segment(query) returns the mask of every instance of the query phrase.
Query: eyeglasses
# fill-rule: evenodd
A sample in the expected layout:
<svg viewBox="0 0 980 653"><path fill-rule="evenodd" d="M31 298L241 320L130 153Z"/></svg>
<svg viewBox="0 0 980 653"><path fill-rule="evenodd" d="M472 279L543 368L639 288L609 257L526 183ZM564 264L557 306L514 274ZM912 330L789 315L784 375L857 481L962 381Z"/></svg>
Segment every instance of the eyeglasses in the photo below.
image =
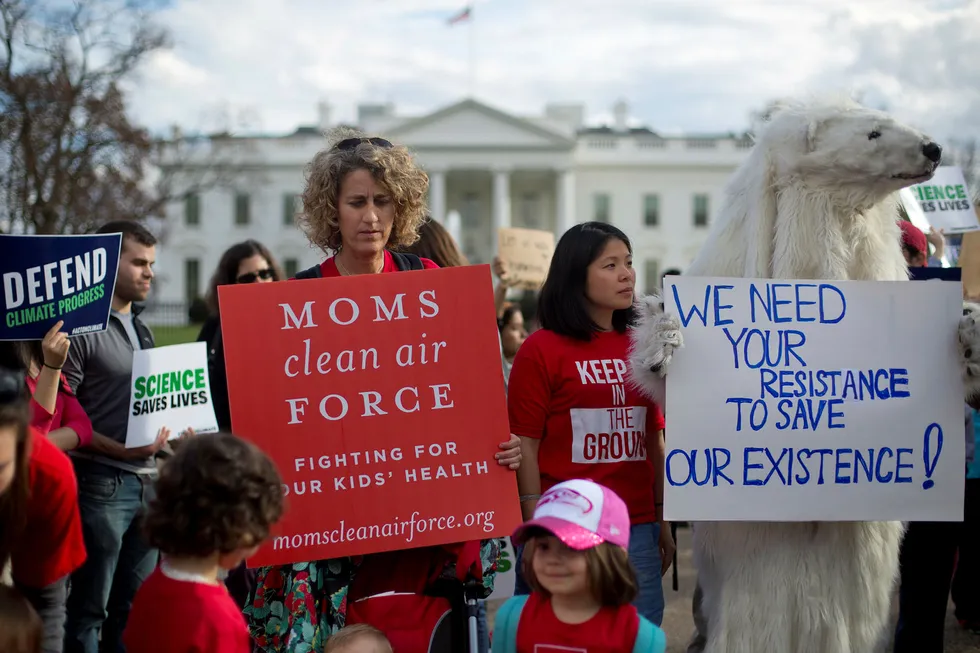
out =
<svg viewBox="0 0 980 653"><path fill-rule="evenodd" d="M266 268L255 272L250 272L237 277L236 282L240 284L246 284L255 282L258 279L269 280L274 278L274 272L272 268Z"/></svg>
<svg viewBox="0 0 980 653"><path fill-rule="evenodd" d="M394 147L392 143L382 138L372 138L356 137L343 140L337 143L333 148L341 151L352 150L361 144L366 142L381 148L389 149Z"/></svg>
<svg viewBox="0 0 980 653"><path fill-rule="evenodd" d="M24 373L6 368L0 368L0 405L12 403L22 399L24 395L25 386Z"/></svg>

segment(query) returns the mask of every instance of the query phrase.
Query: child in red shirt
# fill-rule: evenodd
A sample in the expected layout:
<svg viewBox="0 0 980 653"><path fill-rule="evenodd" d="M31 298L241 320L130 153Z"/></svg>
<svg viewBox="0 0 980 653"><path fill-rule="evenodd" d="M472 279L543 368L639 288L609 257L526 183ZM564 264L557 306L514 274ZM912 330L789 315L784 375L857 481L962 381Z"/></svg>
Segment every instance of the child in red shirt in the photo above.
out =
<svg viewBox="0 0 980 653"><path fill-rule="evenodd" d="M162 553L162 562L137 592L123 639L128 653L247 653L252 649L241 606L236 604L219 578L219 569L232 570L256 551L282 513L283 496L280 476L271 460L252 444L231 434L220 433L194 436L182 444L173 458L163 465L156 486L157 496L150 505L144 526L149 543Z"/></svg>
<svg viewBox="0 0 980 653"><path fill-rule="evenodd" d="M630 519L627 505L611 490L590 480L576 479L554 485L540 497L532 519L518 528L513 535L514 543L525 545L522 561L524 575L533 590L529 596L515 596L502 605L497 613L492 648L493 653L665 653L666 641L663 631L640 615L631 603L638 591L636 576L628 557Z"/></svg>

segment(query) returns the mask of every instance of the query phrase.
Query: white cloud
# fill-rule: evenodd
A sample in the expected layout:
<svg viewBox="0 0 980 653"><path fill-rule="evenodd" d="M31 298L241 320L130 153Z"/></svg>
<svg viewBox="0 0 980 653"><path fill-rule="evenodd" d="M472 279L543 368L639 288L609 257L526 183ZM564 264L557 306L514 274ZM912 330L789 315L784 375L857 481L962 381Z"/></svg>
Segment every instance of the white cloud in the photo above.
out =
<svg viewBox="0 0 980 653"><path fill-rule="evenodd" d="M175 0L159 17L174 32L175 48L152 58L132 96L136 117L157 130L177 121L186 128L214 127L214 115L248 110L259 117L250 128L279 134L316 121L316 103L323 98L333 104L335 119L353 120L357 102L392 101L402 110L429 111L467 95L470 32L476 67L476 96L507 111L538 114L546 102L584 102L589 116L605 115L616 98L626 98L636 119L659 131L710 132L744 129L750 112L774 97L816 90L863 90L870 101L885 103L891 111L942 138L964 132L980 133L980 66L976 65L975 44L980 28L980 0L738 0L485 0L475 3L473 23L447 27L445 20L467 3L463 0L361 0L349 3L319 0Z"/></svg>

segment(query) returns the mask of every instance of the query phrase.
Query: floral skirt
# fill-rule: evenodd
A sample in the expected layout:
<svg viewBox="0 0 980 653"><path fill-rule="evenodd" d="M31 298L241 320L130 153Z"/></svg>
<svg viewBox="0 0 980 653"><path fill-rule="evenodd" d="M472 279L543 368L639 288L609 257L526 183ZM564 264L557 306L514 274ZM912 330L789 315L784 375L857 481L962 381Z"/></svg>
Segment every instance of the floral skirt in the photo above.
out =
<svg viewBox="0 0 980 653"><path fill-rule="evenodd" d="M322 653L327 638L345 626L348 589L364 558L360 556L355 558L342 558L259 568L255 586L243 611L250 634L258 650L264 653ZM482 571L484 598L492 593L501 548L497 539L480 541L479 563ZM455 563L449 563L441 573L448 578L456 578Z"/></svg>
<svg viewBox="0 0 980 653"><path fill-rule="evenodd" d="M258 649L267 653L322 653L327 637L344 626L347 591L357 565L350 557L280 566L260 568L254 590L244 611L250 634Z"/></svg>

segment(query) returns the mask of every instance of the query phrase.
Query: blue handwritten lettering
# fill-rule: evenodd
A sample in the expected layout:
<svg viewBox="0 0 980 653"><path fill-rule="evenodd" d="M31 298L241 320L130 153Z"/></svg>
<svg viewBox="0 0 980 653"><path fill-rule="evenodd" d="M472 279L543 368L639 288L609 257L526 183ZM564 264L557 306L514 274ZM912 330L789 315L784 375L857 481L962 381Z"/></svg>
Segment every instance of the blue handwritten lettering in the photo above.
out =
<svg viewBox="0 0 980 653"><path fill-rule="evenodd" d="M719 486L719 479L723 479L729 485L735 485L734 481L723 471L731 462L731 452L727 449L721 448L703 449L705 464L705 473L703 478L698 477L696 469L699 450L692 450L674 449L667 454L665 467L667 481L672 486L684 486L692 482L698 486L704 486L710 481L713 487ZM681 466L680 474L675 473L677 465Z"/></svg>
<svg viewBox="0 0 980 653"><path fill-rule="evenodd" d="M694 315L697 315L703 326L707 326L707 322L708 306L711 294L711 286L706 284L703 305L699 311L697 305L692 304L691 309L686 314L682 306L678 291L678 287L675 283L672 288L675 305L683 327L687 328Z"/></svg>
<svg viewBox="0 0 980 653"><path fill-rule="evenodd" d="M721 311L733 308L731 304L725 305L721 304L721 300L719 291L724 290L734 290L734 286L728 285L714 286L714 326L720 326L733 323L733 320L729 318L725 319L721 318L720 313Z"/></svg>
<svg viewBox="0 0 980 653"><path fill-rule="evenodd" d="M820 284L818 288L818 296L819 320L821 324L835 324L840 322L843 318L846 312L846 299L843 292L835 286L828 284ZM824 290L828 291L832 291L840 298L840 311L836 317L831 319L826 315L827 302L824 295Z"/></svg>
<svg viewBox="0 0 980 653"><path fill-rule="evenodd" d="M802 299L800 295L800 290L803 288L817 288L816 284L796 284L795 288L796 310L796 321L801 323L806 322L811 322L815 321L816 317L803 317L800 309L803 306L816 305L817 301L807 301Z"/></svg>

